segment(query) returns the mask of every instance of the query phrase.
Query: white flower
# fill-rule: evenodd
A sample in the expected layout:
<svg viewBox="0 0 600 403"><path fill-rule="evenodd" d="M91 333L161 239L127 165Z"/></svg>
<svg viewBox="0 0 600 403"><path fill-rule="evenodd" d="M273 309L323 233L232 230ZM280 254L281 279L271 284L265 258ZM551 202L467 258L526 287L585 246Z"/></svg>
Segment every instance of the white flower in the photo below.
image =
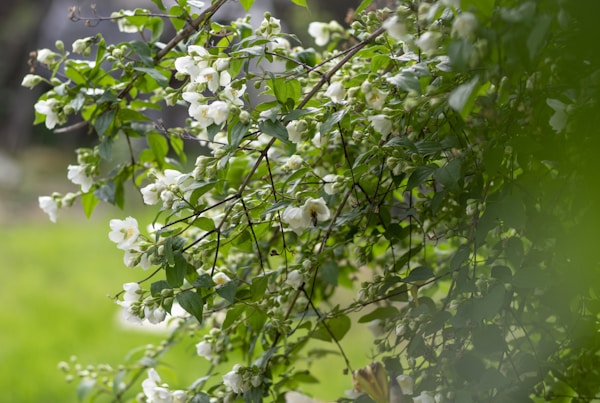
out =
<svg viewBox="0 0 600 403"><path fill-rule="evenodd" d="M315 403L317 402L313 399L301 393L294 391L289 391L291 392L286 392L285 397L285 402L288 403Z"/></svg>
<svg viewBox="0 0 600 403"><path fill-rule="evenodd" d="M338 187L335 186L337 181L340 177L337 175L333 174L329 174L325 176L324 175L323 180L325 183L323 188L326 194L331 195L338 193L339 191Z"/></svg>
<svg viewBox="0 0 600 403"><path fill-rule="evenodd" d="M236 364L231 371L222 376L224 385L228 387L235 393L242 393L248 388L244 384L242 375L237 372L242 367L238 364Z"/></svg>
<svg viewBox="0 0 600 403"><path fill-rule="evenodd" d="M402 336L406 331L406 326L403 324L401 323L397 325L395 329L396 336Z"/></svg>
<svg viewBox="0 0 600 403"><path fill-rule="evenodd" d="M142 386L144 394L149 398L154 394L154 391L159 383L162 381L160 377L154 368L148 368L148 378L142 382Z"/></svg>
<svg viewBox="0 0 600 403"><path fill-rule="evenodd" d="M225 102L221 101L215 101L210 105L207 113L209 118L211 118L216 125L222 125L226 121L229 116L230 109L229 105Z"/></svg>
<svg viewBox="0 0 600 403"><path fill-rule="evenodd" d="M435 403L435 399L426 391L422 391L420 395L416 397L413 397L413 402L416 403Z"/></svg>
<svg viewBox="0 0 600 403"><path fill-rule="evenodd" d="M316 226L317 221L327 221L330 217L330 211L322 197L317 199L311 198L307 199L302 207L304 215L308 217L313 226Z"/></svg>
<svg viewBox="0 0 600 403"><path fill-rule="evenodd" d="M91 37L87 37L87 38L78 39L73 42L72 45L72 52L85 55L89 55L91 49L90 46L92 42L92 38Z"/></svg>
<svg viewBox="0 0 600 403"><path fill-rule="evenodd" d="M330 84L324 95L329 98L334 102L336 103L340 103L343 101L345 94L344 87L342 83L338 82L333 82L335 83Z"/></svg>
<svg viewBox="0 0 600 403"><path fill-rule="evenodd" d="M223 99L234 105L243 106L244 102L241 98L244 93L246 89L246 85L244 84L239 88L241 89L236 89L228 85L224 87L221 93Z"/></svg>
<svg viewBox="0 0 600 403"><path fill-rule="evenodd" d="M132 282L130 283L126 283L122 286L125 292L123 296L123 300L116 302L123 308L122 312L123 316L127 321L137 323L142 323L142 321L136 313L131 310L133 304L138 302L141 298L142 294L141 291L141 287L136 283Z"/></svg>
<svg viewBox="0 0 600 403"><path fill-rule="evenodd" d="M59 101L54 98L50 98L46 100L41 100L36 103L34 107L37 112L41 114L46 115L45 124L48 129L53 129L59 121L57 110L60 105Z"/></svg>
<svg viewBox="0 0 600 403"><path fill-rule="evenodd" d="M158 203L159 197L159 190L158 186L154 183L152 183L140 189L140 191L142 194L144 203L148 205L153 205Z"/></svg>
<svg viewBox="0 0 600 403"><path fill-rule="evenodd" d="M398 41L402 41L405 37L407 32L405 24L400 22L398 16L395 15L387 19L387 20L382 24L383 28L387 30L389 36Z"/></svg>
<svg viewBox="0 0 600 403"><path fill-rule="evenodd" d="M196 78L195 82L200 83L205 83L210 91L214 93L218 90L219 86L219 74L213 67L208 67L201 70Z"/></svg>
<svg viewBox="0 0 600 403"><path fill-rule="evenodd" d="M124 259L123 257L124 264L128 267L133 267L138 266L142 268L143 270L147 270L152 264L149 257L147 253L136 251L138 250L126 250L124 254Z"/></svg>
<svg viewBox="0 0 600 403"><path fill-rule="evenodd" d="M132 217L128 217L124 220L112 219L110 223L111 232L109 234L109 239L117 244L117 248L124 250L137 249L136 243L140 234L139 232L137 220Z"/></svg>
<svg viewBox="0 0 600 403"><path fill-rule="evenodd" d="M21 86L32 89L33 88L39 84L43 79L41 76L32 74L29 74L25 75L21 83Z"/></svg>
<svg viewBox="0 0 600 403"><path fill-rule="evenodd" d="M231 281L231 280L226 274L222 272L217 272L219 273L214 274L212 278L212 280L216 285L217 286L221 286Z"/></svg>
<svg viewBox="0 0 600 403"><path fill-rule="evenodd" d="M384 330L383 323L380 319L376 319L371 321L367 324L367 327L371 332L375 338L377 338L381 337L385 334Z"/></svg>
<svg viewBox="0 0 600 403"><path fill-rule="evenodd" d="M413 394L413 391L414 381L410 376L404 375L400 375L396 377L396 380L400 387L402 391L402 394L405 395L409 396Z"/></svg>
<svg viewBox="0 0 600 403"><path fill-rule="evenodd" d="M309 35L315 39L315 43L319 46L323 46L327 44L330 40L331 32L336 31L343 31L343 29L334 19L328 23L316 22L312 22L309 24L308 31Z"/></svg>
<svg viewBox="0 0 600 403"><path fill-rule="evenodd" d="M477 17L473 14L469 12L463 12L457 16L453 23L451 33L462 39L471 39L473 36L478 24Z"/></svg>
<svg viewBox="0 0 600 403"><path fill-rule="evenodd" d="M54 63L55 61L60 55L46 48L38 50L37 55L37 61L41 63L46 65L50 65Z"/></svg>
<svg viewBox="0 0 600 403"><path fill-rule="evenodd" d="M315 38L315 42L318 46L322 46L326 45L329 41L330 34L328 24L320 22L310 22L308 29L308 34Z"/></svg>
<svg viewBox="0 0 600 403"><path fill-rule="evenodd" d="M166 387L160 386L161 379L154 368L150 368L148 371L148 378L143 381L142 384L143 392L147 399L147 403L168 403L181 402L185 401L185 397L187 396L184 391L178 391L171 393Z"/></svg>
<svg viewBox="0 0 600 403"><path fill-rule="evenodd" d="M49 196L40 196L38 199L39 207L48 215L51 222L56 223L57 221L58 211L59 207L57 201L53 197Z"/></svg>
<svg viewBox="0 0 600 403"><path fill-rule="evenodd" d="M446 6L448 7L452 7L456 9L460 8L460 0L441 0L441 3Z"/></svg>
<svg viewBox="0 0 600 403"><path fill-rule="evenodd" d="M193 58L189 56L184 56L176 59L174 65L177 72L190 76L191 80L195 82L200 73L201 68Z"/></svg>
<svg viewBox="0 0 600 403"><path fill-rule="evenodd" d="M76 185L80 185L83 193L87 193L93 185L93 178L87 174L86 170L86 166L82 165L68 165L68 171L67 178Z"/></svg>
<svg viewBox="0 0 600 403"><path fill-rule="evenodd" d="M384 135L391 133L392 126L392 122L390 120L387 115L379 114L380 115L369 116L368 119L371 123L372 127L378 132Z"/></svg>
<svg viewBox="0 0 600 403"><path fill-rule="evenodd" d="M418 38L415 42L418 47L424 52L428 54L432 54L437 48L439 39L441 38L441 33L435 32L427 31Z"/></svg>
<svg viewBox="0 0 600 403"><path fill-rule="evenodd" d="M282 221L288 224L293 231L299 234L310 225L310 218L306 217L302 208L298 207L287 206L282 215Z"/></svg>
<svg viewBox="0 0 600 403"><path fill-rule="evenodd" d="M558 99L546 98L546 104L551 107L554 111L554 113L550 119L549 123L553 130L559 133L563 131L567 124L568 118L566 111L567 111L567 105L559 100Z"/></svg>
<svg viewBox="0 0 600 403"><path fill-rule="evenodd" d="M172 396L173 400L172 403L185 403L187 400L187 393L183 390L177 390L172 392Z"/></svg>
<svg viewBox="0 0 600 403"><path fill-rule="evenodd" d="M284 283L297 290L300 289L304 282L304 278L300 271L298 270L294 270L289 273L288 274Z"/></svg>
<svg viewBox="0 0 600 403"><path fill-rule="evenodd" d="M164 320L166 316L166 312L162 306L156 305L144 305L144 317L152 324L156 324L160 323Z"/></svg>
<svg viewBox="0 0 600 403"><path fill-rule="evenodd" d="M294 154L290 157L287 160L283 167L284 170L293 170L293 171L297 170L302 167L303 159L299 156Z"/></svg>
<svg viewBox="0 0 600 403"><path fill-rule="evenodd" d="M387 96L387 92L382 91L376 88L371 88L371 90L365 93L365 99L368 106L376 110L381 110L383 107Z"/></svg>
<svg viewBox="0 0 600 403"><path fill-rule="evenodd" d="M206 341L202 341L196 344L196 351L198 355L210 361L213 357L213 350L212 345L210 342Z"/></svg>
<svg viewBox="0 0 600 403"><path fill-rule="evenodd" d="M119 12L113 12L110 17L113 19L116 19L119 31L125 33L134 33L139 32L139 28L127 20L126 16L134 16L134 10L122 10Z"/></svg>
<svg viewBox="0 0 600 403"><path fill-rule="evenodd" d="M292 143L298 144L302 142L302 135L306 132L308 127L306 121L302 120L295 120L290 122L287 126L288 138Z"/></svg>

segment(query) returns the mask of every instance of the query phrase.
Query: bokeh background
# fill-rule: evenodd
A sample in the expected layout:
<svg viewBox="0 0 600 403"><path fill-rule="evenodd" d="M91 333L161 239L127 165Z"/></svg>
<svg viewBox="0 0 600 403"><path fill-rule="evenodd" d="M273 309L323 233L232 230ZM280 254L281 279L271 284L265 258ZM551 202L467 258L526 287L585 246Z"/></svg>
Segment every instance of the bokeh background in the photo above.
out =
<svg viewBox="0 0 600 403"><path fill-rule="evenodd" d="M102 32L108 42L132 39L119 34L115 24L107 21L87 27L85 17L93 18L92 1L56 0L1 0L0 6L0 136L0 337L0 402L77 402L76 387L78 379L65 383L65 375L57 367L60 361L84 366L105 363L116 367L129 354L135 354L139 346L160 341L162 335L154 331L123 326L119 319L119 308L109 297L117 293L122 283L138 280L138 273L123 266L121 252L107 239L109 218L124 217L139 206L135 200L122 211L104 204L98 207L91 219L86 219L78 205L60 212L58 224L52 224L38 206L37 197L56 191L66 193L77 189L66 178L66 165L76 163L75 148L93 144L94 136L84 131L56 135L47 130L44 125L32 126L34 115L33 105L43 88L29 90L20 86L23 76L29 72L31 52L46 47L53 49L56 39L62 40L69 51L73 40ZM344 20L348 10L360 4L360 0L309 0L310 12L293 5L290 0L256 0L253 20L260 22L263 11L269 10L291 30L307 41L306 28L310 21ZM322 382L307 389L323 399L334 399L352 387L349 376L343 376L341 362L333 358L327 365L310 369ZM184 386L201 374L203 359L196 356L191 340L177 347L165 364L189 365L188 379L177 378L174 372L164 380ZM345 343L345 347L358 366L369 363L369 347L362 340L369 335L367 329L358 329ZM139 7L152 8L151 0L103 0L96 3L96 16L108 16L114 10ZM244 14L237 1L225 11L233 18ZM69 19L70 7L77 7L82 20L77 22Z"/></svg>

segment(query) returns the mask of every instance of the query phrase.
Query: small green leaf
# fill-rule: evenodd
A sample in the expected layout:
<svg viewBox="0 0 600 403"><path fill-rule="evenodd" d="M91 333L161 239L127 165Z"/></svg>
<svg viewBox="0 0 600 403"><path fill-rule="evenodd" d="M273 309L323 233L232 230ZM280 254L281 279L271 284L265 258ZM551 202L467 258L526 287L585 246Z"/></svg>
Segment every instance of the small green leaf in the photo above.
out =
<svg viewBox="0 0 600 403"><path fill-rule="evenodd" d="M204 301L197 293L190 290L187 290L179 294L175 297L183 309L192 315L200 322L202 322L202 317Z"/></svg>
<svg viewBox="0 0 600 403"><path fill-rule="evenodd" d="M286 128L280 121L264 120L259 123L259 130L265 134L269 135L278 139L282 141L287 144L291 144L288 138L288 133Z"/></svg>
<svg viewBox="0 0 600 403"><path fill-rule="evenodd" d="M366 9L373 1L374 0L363 0L360 4L356 9L355 13L357 14L360 13Z"/></svg>
<svg viewBox="0 0 600 403"><path fill-rule="evenodd" d="M156 297L160 295L162 290L165 289L169 289L173 288L168 284L168 282L164 280L160 280L151 284L150 289L152 296Z"/></svg>
<svg viewBox="0 0 600 403"><path fill-rule="evenodd" d="M224 299L230 303L233 303L238 286L238 281L234 279L221 286L216 288L216 293Z"/></svg>
<svg viewBox="0 0 600 403"><path fill-rule="evenodd" d="M420 266L412 270L411 271L408 276L401 280L402 282L409 283L415 283L425 281L435 276L434 275L432 269L424 266Z"/></svg>
<svg viewBox="0 0 600 403"><path fill-rule="evenodd" d="M139 57L143 64L144 64L148 67L153 67L154 63L151 50L148 44L146 42L135 40L130 42L130 44L134 50L136 55Z"/></svg>
<svg viewBox="0 0 600 403"><path fill-rule="evenodd" d="M346 315L342 315L326 320L325 324L319 323L316 330L312 335L312 337L320 340L327 341L331 341L331 335L336 341L340 341L345 335L351 327L351 321Z"/></svg>
<svg viewBox="0 0 600 403"><path fill-rule="evenodd" d="M398 315L399 313L398 309L392 306L385 307L380 307L376 309L370 313L363 316L359 318L358 323L367 323L377 319L389 319Z"/></svg>
<svg viewBox="0 0 600 403"><path fill-rule="evenodd" d="M108 129L114 121L115 114L115 110L110 110L101 114L94 122L94 127L96 131L99 136L103 136L107 133Z"/></svg>
<svg viewBox="0 0 600 403"><path fill-rule="evenodd" d="M321 135L323 135L327 133L331 130L334 125L341 121L345 114L347 110L345 109L341 109L343 110L340 110L330 114L321 126L319 130Z"/></svg>
<svg viewBox="0 0 600 403"><path fill-rule="evenodd" d="M167 77L166 77L159 71L155 68L149 67L134 67L134 70L145 73L156 81L160 87L164 88L168 86L169 81Z"/></svg>
<svg viewBox="0 0 600 403"><path fill-rule="evenodd" d="M422 184L434 173L436 169L438 169L437 165L432 164L424 166L419 166L413 171L408 180L407 185L407 190L410 190Z"/></svg>
<svg viewBox="0 0 600 403"><path fill-rule="evenodd" d="M164 162L164 158L168 155L168 143L166 139L161 134L155 133L149 133L146 137L147 142L155 157L155 159L159 166L162 166Z"/></svg>
<svg viewBox="0 0 600 403"><path fill-rule="evenodd" d="M153 3L162 11L166 11L166 9L164 5L163 4L162 0L152 0Z"/></svg>
<svg viewBox="0 0 600 403"><path fill-rule="evenodd" d="M338 280L339 268L336 262L332 260L329 260L322 264L320 271L321 276L325 282L334 286L338 286Z"/></svg>
<svg viewBox="0 0 600 403"><path fill-rule="evenodd" d="M479 78L475 77L470 81L462 84L453 90L450 94L448 100L448 105L462 116L464 121L470 113L474 104L478 92L477 90L479 86Z"/></svg>
<svg viewBox="0 0 600 403"><path fill-rule="evenodd" d="M240 3L244 8L246 12L249 12L254 2L254 0L240 0Z"/></svg>
<svg viewBox="0 0 600 403"><path fill-rule="evenodd" d="M94 195L98 200L109 203L115 205L115 200L116 186L114 181L110 180L104 184L94 191Z"/></svg>
<svg viewBox="0 0 600 403"><path fill-rule="evenodd" d="M249 124L244 124L240 122L239 122L232 128L231 132L231 136L230 143L233 148L238 147L241 142L242 141L250 126Z"/></svg>
<svg viewBox="0 0 600 403"><path fill-rule="evenodd" d="M180 252L176 252L178 253L174 253L174 265L166 267L166 279L168 283L171 287L180 287L183 283L187 272L188 264L186 260Z"/></svg>
<svg viewBox="0 0 600 403"><path fill-rule="evenodd" d="M81 201L84 213L87 218L90 218L93 211L99 201L96 197L92 192L87 192L89 193L84 193L81 197Z"/></svg>
<svg viewBox="0 0 600 403"><path fill-rule="evenodd" d="M440 183L451 192L459 192L461 188L461 184L460 183L462 178L461 173L461 169L462 165L461 160L457 158L451 161L447 164L441 167L434 172L433 178Z"/></svg>
<svg viewBox="0 0 600 403"><path fill-rule="evenodd" d="M309 8L307 4L306 0L291 0L294 4L298 5L307 9L308 10Z"/></svg>

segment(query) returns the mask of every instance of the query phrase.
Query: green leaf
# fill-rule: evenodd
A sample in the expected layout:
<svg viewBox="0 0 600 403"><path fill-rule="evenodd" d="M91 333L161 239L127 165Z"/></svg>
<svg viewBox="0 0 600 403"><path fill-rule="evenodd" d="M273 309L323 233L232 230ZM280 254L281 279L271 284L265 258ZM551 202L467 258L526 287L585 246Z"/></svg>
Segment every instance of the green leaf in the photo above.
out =
<svg viewBox="0 0 600 403"><path fill-rule="evenodd" d="M433 179L437 181L450 191L455 193L460 191L461 187L460 183L462 179L461 173L461 169L462 165L461 160L457 158L451 161L447 164L437 169L433 175Z"/></svg>
<svg viewBox="0 0 600 403"><path fill-rule="evenodd" d="M346 315L342 315L326 320L325 319L325 324L319 323L316 330L312 335L312 337L320 340L327 341L331 341L331 335L336 341L340 341L345 335L351 327L351 321Z"/></svg>
<svg viewBox="0 0 600 403"><path fill-rule="evenodd" d="M464 121L470 113L474 105L475 99L477 95L477 90L479 86L479 78L475 76L472 80L462 84L453 90L450 94L448 100L448 105L462 116Z"/></svg>
<svg viewBox="0 0 600 403"><path fill-rule="evenodd" d="M88 193L84 193L81 197L81 201L84 213L87 218L90 218L93 211L99 201L96 197L92 192L86 192Z"/></svg>
<svg viewBox="0 0 600 403"><path fill-rule="evenodd" d="M366 9L373 1L374 0L363 0L360 4L356 9L355 13L357 14L360 13Z"/></svg>
<svg viewBox="0 0 600 403"><path fill-rule="evenodd" d="M164 5L163 4L162 0L152 0L153 3L157 6L159 10L164 11L166 11L166 9Z"/></svg>
<svg viewBox="0 0 600 403"><path fill-rule="evenodd" d="M230 327L235 321L240 319L242 316L246 308L246 305L238 305L232 307L227 310L226 316L224 320L222 325L222 329L224 330Z"/></svg>
<svg viewBox="0 0 600 403"><path fill-rule="evenodd" d="M269 135L278 139L282 141L287 144L291 144L288 138L288 133L286 128L280 121L264 120L259 123L259 130L265 134Z"/></svg>
<svg viewBox="0 0 600 403"><path fill-rule="evenodd" d="M472 307L471 318L474 323L478 323L482 320L492 320L497 313L501 310L505 302L506 290L505 292L504 284L498 284L491 289L484 297L474 302Z"/></svg>
<svg viewBox="0 0 600 403"><path fill-rule="evenodd" d="M109 110L100 115L94 122L94 127L99 137L100 136L104 136L110 126L113 122L115 117L115 110Z"/></svg>
<svg viewBox="0 0 600 403"><path fill-rule="evenodd" d="M309 9L309 8L307 4L306 0L291 0L294 4L298 5L307 9L308 11Z"/></svg>
<svg viewBox="0 0 600 403"><path fill-rule="evenodd" d="M93 194L99 200L108 203L115 205L115 201L116 185L114 181L110 180L95 190Z"/></svg>
<svg viewBox="0 0 600 403"><path fill-rule="evenodd" d="M327 260L326 262L322 264L320 271L321 276L325 282L334 286L338 286L338 279L339 269L338 265L335 261L331 260Z"/></svg>
<svg viewBox="0 0 600 403"><path fill-rule="evenodd" d="M252 292L252 300L256 301L263 299L266 290L268 285L269 279L269 275L264 275L253 278L252 283L250 288Z"/></svg>
<svg viewBox="0 0 600 403"><path fill-rule="evenodd" d="M280 77L276 79L273 75L271 79L274 94L278 102L282 105L286 105L289 99L293 100L292 101L292 110L295 103L299 100L301 93L301 86L298 80L294 79L288 79Z"/></svg>
<svg viewBox="0 0 600 403"><path fill-rule="evenodd" d="M487 326L477 327L472 330L472 341L476 351L484 355L506 351L506 344L504 336L498 327L494 325L489 325Z"/></svg>
<svg viewBox="0 0 600 403"><path fill-rule="evenodd" d="M407 185L407 190L410 190L420 185L426 181L438 168L438 166L434 164L423 166L419 166L413 171L408 180Z"/></svg>
<svg viewBox="0 0 600 403"><path fill-rule="evenodd" d="M424 266L420 266L412 270L411 271L408 276L401 280L402 282L409 283L416 283L428 280L434 276L432 269Z"/></svg>
<svg viewBox="0 0 600 403"><path fill-rule="evenodd" d="M250 126L249 124L244 124L240 122L239 122L232 128L231 132L230 141L231 146L235 148L238 147L247 131Z"/></svg>
<svg viewBox="0 0 600 403"><path fill-rule="evenodd" d="M146 42L135 40L130 42L130 44L136 54L144 64L148 67L153 67L154 63L151 50L148 44Z"/></svg>
<svg viewBox="0 0 600 403"><path fill-rule="evenodd" d="M186 260L180 252L174 254L174 265L166 267L166 279L169 285L174 288L182 286L187 272L188 264Z"/></svg>
<svg viewBox="0 0 600 403"><path fill-rule="evenodd" d="M166 77L159 71L155 68L149 67L134 67L134 70L145 73L156 81L160 87L164 88L168 86L169 81L167 77Z"/></svg>
<svg viewBox="0 0 600 403"><path fill-rule="evenodd" d="M147 142L155 157L156 162L158 163L159 167L162 167L164 160L168 153L168 143L164 136L160 134L156 133L149 133L146 137Z"/></svg>
<svg viewBox="0 0 600 403"><path fill-rule="evenodd" d="M113 137L109 137L105 136L103 137L102 137L101 141L98 147L99 156L104 160L106 161L110 161L112 156L112 145L114 140Z"/></svg>
<svg viewBox="0 0 600 403"><path fill-rule="evenodd" d="M162 290L165 289L172 289L172 288L168 283L168 282L164 280L160 280L151 284L150 289L152 297L156 297L160 296Z"/></svg>
<svg viewBox="0 0 600 403"><path fill-rule="evenodd" d="M238 286L238 280L234 279L221 286L216 288L216 293L224 299L230 303L233 303Z"/></svg>
<svg viewBox="0 0 600 403"><path fill-rule="evenodd" d="M246 12L249 12L254 2L254 0L240 0L240 3L244 8Z"/></svg>
<svg viewBox="0 0 600 403"><path fill-rule="evenodd" d="M358 323L367 323L377 319L389 319L398 315L399 313L398 309L392 306L388 306L386 307L381 307L377 308L373 311L359 318Z"/></svg>
<svg viewBox="0 0 600 403"><path fill-rule="evenodd" d="M320 134L322 135L326 134L331 130L334 125L341 121L345 114L347 110L345 109L341 109L343 110L340 110L330 114L320 127Z"/></svg>
<svg viewBox="0 0 600 403"><path fill-rule="evenodd" d="M79 401L84 401L86 397L90 392L96 384L96 380L88 377L87 377L82 378L82 379L77 387L77 391L76 391Z"/></svg>
<svg viewBox="0 0 600 403"><path fill-rule="evenodd" d="M201 323L202 321L202 317L204 301L197 293L190 290L186 290L175 297L183 309L192 315Z"/></svg>

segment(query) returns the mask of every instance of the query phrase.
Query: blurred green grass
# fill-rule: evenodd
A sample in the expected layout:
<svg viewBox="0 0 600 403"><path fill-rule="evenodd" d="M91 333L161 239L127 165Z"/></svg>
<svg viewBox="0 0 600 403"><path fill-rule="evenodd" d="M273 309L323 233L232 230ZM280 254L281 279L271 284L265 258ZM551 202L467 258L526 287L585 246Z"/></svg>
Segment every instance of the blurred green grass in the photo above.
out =
<svg viewBox="0 0 600 403"><path fill-rule="evenodd" d="M139 219L138 206L131 205L124 211L101 204L88 221L78 205L60 212L58 223L54 225L37 206L37 196L54 190L67 191L72 189L62 172L66 166L60 157L56 164L58 169L50 168L36 157L37 164L29 164L19 190L0 193L0 200L5 212L0 215L2 235L0 243L0 320L0 387L3 392L0 402L77 402L76 379L70 384L64 381L64 373L58 370L57 364L75 354L82 366L104 364L119 365L131 351L147 344L158 344L163 338L159 335L123 327L118 320L120 308L108 297L117 293L124 282L139 281L142 273L140 269L130 269L123 265L122 254L108 238L109 218L123 218L132 210ZM310 364L310 371L321 383L301 385L301 390L324 400L335 400L352 387L351 376L343 374L344 364L340 355L328 355L326 359ZM190 339L174 348L165 358L160 375L174 387L185 387L204 374L208 363L195 354L194 344L198 341ZM373 349L369 332L362 326L351 331L341 342L355 369L370 363L368 355ZM221 374L229 370L235 362L229 361L220 368ZM336 350L332 344L317 342L321 348ZM146 221L139 220L141 229L153 219L149 215ZM308 368L307 362L297 362L296 369ZM215 382L220 381L220 375L216 375Z"/></svg>

